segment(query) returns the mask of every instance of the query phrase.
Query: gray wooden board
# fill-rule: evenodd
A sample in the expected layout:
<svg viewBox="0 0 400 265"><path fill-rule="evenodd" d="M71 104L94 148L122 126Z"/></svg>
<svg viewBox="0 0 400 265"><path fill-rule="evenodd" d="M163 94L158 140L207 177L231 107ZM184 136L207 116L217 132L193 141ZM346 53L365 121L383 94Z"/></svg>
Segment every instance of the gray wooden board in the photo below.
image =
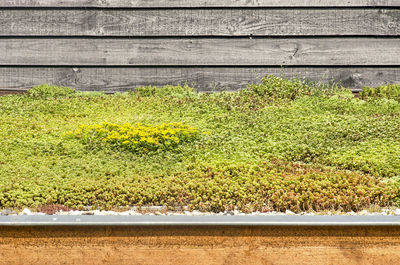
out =
<svg viewBox="0 0 400 265"><path fill-rule="evenodd" d="M172 65L203 66L240 66L327 65L400 65L400 38L298 38L294 39L282 38L259 38L255 39L241 38L232 39L228 38L166 39L115 39L71 38L41 39L33 38L5 38L0 41L0 65L94 65L121 66L127 65L138 66L168 66Z"/></svg>
<svg viewBox="0 0 400 265"><path fill-rule="evenodd" d="M274 36L291 35L295 36L304 35L400 35L400 9L324 9L319 9L192 9L131 10L115 10L111 9L101 10L67 10L63 9L51 10L0 10L0 36L47 36L51 35L64 36L208 36L228 36L249 35Z"/></svg>
<svg viewBox="0 0 400 265"><path fill-rule="evenodd" d="M143 8L172 7L305 7L320 6L324 7L339 6L400 6L400 0L0 0L0 7L122 7Z"/></svg>
<svg viewBox="0 0 400 265"><path fill-rule="evenodd" d="M158 85L156 86L183 84L186 82L202 91L229 90L234 90L246 87L247 83L258 82L262 76L269 74L291 78L296 77L305 77L312 80L327 82L332 81L337 82L341 81L344 86L352 88L360 88L364 86L375 86L393 83L400 83L400 67L364 68L320 68L314 67L288 68L236 67L238 68L211 67L178 68L172 67L144 68L133 68L69 67L57 68L41 67L0 67L0 90L13 90L28 89L35 85L45 83L76 87L81 90L90 91L103 91L112 92L132 90L136 87L146 85Z"/></svg>

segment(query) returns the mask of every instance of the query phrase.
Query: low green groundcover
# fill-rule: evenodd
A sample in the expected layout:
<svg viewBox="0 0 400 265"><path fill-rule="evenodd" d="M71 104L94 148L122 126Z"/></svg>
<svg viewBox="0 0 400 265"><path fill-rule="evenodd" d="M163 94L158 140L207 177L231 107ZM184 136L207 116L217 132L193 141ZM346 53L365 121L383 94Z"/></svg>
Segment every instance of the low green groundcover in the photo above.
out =
<svg viewBox="0 0 400 265"><path fill-rule="evenodd" d="M0 97L0 208L19 209L25 207L36 209L63 208L81 209L88 207L100 209L115 209L126 206L164 205L174 210L182 206L204 211L229 211L237 208L243 212L262 211L354 211L374 207L398 206L400 195L400 86L392 85L366 89L360 98L355 98L350 91L337 86L312 83L301 80L288 80L268 75L258 84L252 84L246 89L237 92L199 93L187 86L141 87L134 92L109 95L98 93L79 92L69 88L44 85L36 87L26 94Z"/></svg>

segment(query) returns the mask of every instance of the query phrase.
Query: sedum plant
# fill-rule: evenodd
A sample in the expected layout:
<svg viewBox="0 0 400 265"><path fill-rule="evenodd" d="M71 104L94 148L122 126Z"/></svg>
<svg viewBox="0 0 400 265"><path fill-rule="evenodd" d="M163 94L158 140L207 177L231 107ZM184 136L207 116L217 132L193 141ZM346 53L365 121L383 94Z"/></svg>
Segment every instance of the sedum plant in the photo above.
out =
<svg viewBox="0 0 400 265"><path fill-rule="evenodd" d="M195 89L185 84L186 85L180 86L181 85L175 86L169 85L161 87L153 86L144 86L135 88L134 92L133 93L139 96L144 97L159 96L157 97L170 96L183 96L194 95L196 91L195 90Z"/></svg>
<svg viewBox="0 0 400 265"><path fill-rule="evenodd" d="M385 85L372 88L373 87L364 87L362 92L360 94L361 98L366 100L367 99L376 99L380 98L391 99L395 100L400 101L400 85L398 84L388 84L390 85Z"/></svg>
<svg viewBox="0 0 400 265"><path fill-rule="evenodd" d="M81 139L88 143L106 143L112 146L129 150L133 152L142 152L154 151L158 149L171 149L175 147L180 143L192 141L197 137L199 133L197 129L181 123L164 123L160 125L150 125L139 123L132 124L128 123L121 125L105 122L100 124L88 125L82 125L77 129L69 134Z"/></svg>
<svg viewBox="0 0 400 265"><path fill-rule="evenodd" d="M49 99L47 98L63 97L72 95L77 91L73 88L72 88L61 86L42 84L43 85L36 86L29 90L28 90L27 94L31 97L36 98Z"/></svg>
<svg viewBox="0 0 400 265"><path fill-rule="evenodd" d="M248 90L253 93L261 97L265 97L279 99L284 99L293 100L299 97L309 95L307 96L329 94L328 92L332 92L338 89L336 86L330 86L313 82L298 78L296 79L287 79L279 77L272 75L267 75L261 79L261 83L257 84L251 84L248 86Z"/></svg>

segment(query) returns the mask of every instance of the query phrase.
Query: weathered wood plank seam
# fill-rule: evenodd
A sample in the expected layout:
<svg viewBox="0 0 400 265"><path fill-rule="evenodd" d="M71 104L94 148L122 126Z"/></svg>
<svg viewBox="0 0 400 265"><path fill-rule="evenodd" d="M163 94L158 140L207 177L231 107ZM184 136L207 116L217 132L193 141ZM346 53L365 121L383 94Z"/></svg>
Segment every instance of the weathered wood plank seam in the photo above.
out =
<svg viewBox="0 0 400 265"><path fill-rule="evenodd" d="M235 66L273 65L277 66L286 65L386 65L400 65L400 38L386 38L382 39L374 38L335 38L263 39L202 39L153 39L75 39L65 38L61 39L11 38L4 38L0 43L0 65L135 65L139 66L186 65L228 65Z"/></svg>
<svg viewBox="0 0 400 265"><path fill-rule="evenodd" d="M125 36L129 37L142 36L224 36L228 37L241 36L314 36L318 35L329 36L369 36L373 35L400 36L400 9L393 10L383 9L354 9L342 10L338 9L300 10L295 11L282 9L272 10L265 9L247 10L242 9L230 10L184 10L176 9L174 10L84 10L31 10L27 11L15 10L0 10L0 35L5 36L110 36L120 37Z"/></svg>
<svg viewBox="0 0 400 265"><path fill-rule="evenodd" d="M61 0L2 0L0 3L0 7L83 7L101 7L105 8L120 7L155 8L172 7L255 7L307 7L316 6L320 7L341 6L347 7L362 6L369 6L373 7L380 6L400 6L400 0L315 0L189 0L191 1L185 0L71 0L65 1Z"/></svg>
<svg viewBox="0 0 400 265"><path fill-rule="evenodd" d="M400 67L291 67L287 68L271 67L172 67L85 67L10 67L1 66L0 71L0 89L14 90L27 89L35 85L46 83L76 87L81 90L99 90L111 92L126 91L141 85L172 85L188 83L202 91L222 90L227 88L231 90L243 88L249 83L259 81L262 76L271 74L288 77L305 77L313 80L326 82L333 81L337 82L341 81L344 86L358 89L365 85L374 86L396 82L400 84Z"/></svg>

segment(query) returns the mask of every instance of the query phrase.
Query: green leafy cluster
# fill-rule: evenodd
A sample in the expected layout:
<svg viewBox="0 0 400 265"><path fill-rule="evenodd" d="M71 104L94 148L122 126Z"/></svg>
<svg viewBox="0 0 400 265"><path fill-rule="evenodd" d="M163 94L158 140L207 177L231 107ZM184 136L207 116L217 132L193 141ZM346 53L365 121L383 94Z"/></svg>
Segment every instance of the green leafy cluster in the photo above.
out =
<svg viewBox="0 0 400 265"><path fill-rule="evenodd" d="M214 168L202 168L194 174L194 180L186 190L190 200L188 204L194 209L200 206L200 210L213 211L221 211L232 210L234 206L245 212L258 211L283 211L290 210L294 212L331 210L336 211L357 211L373 205L386 206L391 205L396 195L393 188L386 187L376 178L352 172L341 171L330 169L323 169L303 164L272 161L272 163L266 163L250 167L246 165L236 166L221 166Z"/></svg>
<svg viewBox="0 0 400 265"><path fill-rule="evenodd" d="M361 98L365 100L372 99L390 99L398 101L400 101L400 85L398 84L390 84L388 85L384 85L376 87L363 87L363 89L361 93L360 94Z"/></svg>
<svg viewBox="0 0 400 265"><path fill-rule="evenodd" d="M191 95L195 93L195 89L185 84L184 86L172 86L170 85L162 87L152 86L145 86L134 88L136 89L132 92L135 94L142 97L146 97L155 96L159 97L170 96L187 96Z"/></svg>
<svg viewBox="0 0 400 265"><path fill-rule="evenodd" d="M198 130L178 122L158 125L148 125L140 123L136 123L133 125L126 123L122 125L114 124L106 122L102 122L101 124L87 125L82 125L74 131L67 134L81 139L90 144L106 143L112 146L129 150L133 152L143 152L154 151L160 148L163 149L172 149L181 143L189 142L195 140L199 134Z"/></svg>
<svg viewBox="0 0 400 265"><path fill-rule="evenodd" d="M290 79L290 80L272 75L268 75L261 79L261 83L257 84L250 84L247 91L248 91L262 97L274 98L279 99L286 99L293 100L298 97L308 95L323 95L329 92L332 93L339 89L335 86L329 86L325 84L312 82L305 79L298 78L296 79Z"/></svg>
<svg viewBox="0 0 400 265"><path fill-rule="evenodd" d="M59 97L64 97L73 95L76 91L75 89L67 87L53 85L43 84L42 85L36 86L29 90L28 90L27 94L31 97L36 98L43 98L43 99Z"/></svg>
<svg viewBox="0 0 400 265"><path fill-rule="evenodd" d="M188 166L187 170L182 172L174 172L161 178L144 175L136 175L125 178L115 172L99 179L77 178L52 178L52 182L45 185L35 185L33 181L28 179L23 179L8 189L1 187L2 192L0 196L1 207L21 208L26 206L44 208L40 206L49 204L64 205L72 209L82 209L87 206L100 209L113 209L120 207L135 205L164 205L171 209L178 209L186 206L191 210L211 211L215 212L224 211L231 211L236 208L244 212L263 211L283 211L290 210L294 212L331 210L332 211L355 211L366 208L372 205L384 207L392 205L397 194L395 189L385 185L377 178L355 173L330 169L320 169L305 165L289 163L266 163L257 165L229 165L223 164L212 167L194 164ZM46 181L46 177L42 177L35 180Z"/></svg>
<svg viewBox="0 0 400 265"><path fill-rule="evenodd" d="M400 176L396 176L396 177L384 179L383 182L385 185L385 186L390 188L394 190L395 198L393 199L393 203L398 206L400 206Z"/></svg>

